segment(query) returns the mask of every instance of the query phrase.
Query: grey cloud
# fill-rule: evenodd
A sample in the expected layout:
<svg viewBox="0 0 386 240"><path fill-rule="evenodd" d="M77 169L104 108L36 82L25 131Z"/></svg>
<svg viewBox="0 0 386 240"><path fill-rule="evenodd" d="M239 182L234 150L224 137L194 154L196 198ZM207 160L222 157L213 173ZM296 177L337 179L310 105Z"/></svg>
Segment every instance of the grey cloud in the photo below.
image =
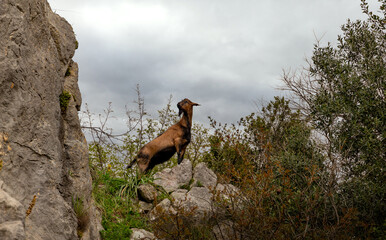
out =
<svg viewBox="0 0 386 240"><path fill-rule="evenodd" d="M362 17L358 1L346 0L329 0L319 1L299 0L289 1L255 0L235 1L231 0L193 1L168 0L154 1L147 0L135 1L118 0L110 1L100 0L96 1L50 0L51 7L68 20L74 27L80 46L75 56L80 68L79 82L83 97L93 111L99 112L111 101L116 109L116 113L122 115L125 104L130 104L135 98L135 85L139 83L149 111L153 115L165 105L170 94L174 96L174 105L179 100L186 97L203 105L197 109L194 119L207 125L207 116L210 115L222 122L234 122L255 109L253 102L262 98L269 100L282 93L275 89L279 84L282 69L297 68L304 64L304 58L310 56L315 42L314 32L319 37L324 36L324 42L335 41L340 28L347 18L356 19ZM160 13L159 20L152 22L158 16L148 16L148 21L141 16L137 23L134 18L128 22L124 13L137 5L145 9L150 6L158 7L164 11ZM96 6L101 15L97 16L91 15ZM123 16L114 16L114 11L118 11ZM86 20L85 16L94 18ZM126 9L119 9L121 5Z"/></svg>

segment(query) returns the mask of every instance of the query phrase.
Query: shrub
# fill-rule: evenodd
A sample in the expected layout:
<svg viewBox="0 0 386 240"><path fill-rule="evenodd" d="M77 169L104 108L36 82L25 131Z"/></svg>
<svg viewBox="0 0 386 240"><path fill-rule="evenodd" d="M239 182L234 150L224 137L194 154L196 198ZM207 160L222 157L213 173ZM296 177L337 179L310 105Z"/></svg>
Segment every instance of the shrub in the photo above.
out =
<svg viewBox="0 0 386 240"><path fill-rule="evenodd" d="M64 113L66 112L69 102L71 98L71 94L67 91L63 91L61 95L60 93L59 99L61 112Z"/></svg>

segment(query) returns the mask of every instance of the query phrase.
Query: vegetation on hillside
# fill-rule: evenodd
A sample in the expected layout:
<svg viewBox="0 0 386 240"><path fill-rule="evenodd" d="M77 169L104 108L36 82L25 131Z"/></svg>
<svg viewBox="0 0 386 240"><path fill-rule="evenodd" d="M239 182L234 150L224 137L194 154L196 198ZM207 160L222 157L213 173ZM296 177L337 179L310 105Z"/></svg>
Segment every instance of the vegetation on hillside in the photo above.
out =
<svg viewBox="0 0 386 240"><path fill-rule="evenodd" d="M185 156L195 164L205 162L218 175L221 182L233 184L239 188L241 194L233 199L242 209L229 207L228 203L217 200L217 207L222 208L226 214L222 215L233 222L232 226L240 239L250 239L256 236L263 239L381 239L386 235L385 204L386 183L385 166L386 101L385 97L386 79L386 43L385 24L386 0L380 0L379 13L370 13L367 2L362 0L362 9L368 20L353 22L349 20L342 28L343 35L339 36L337 46L316 44L308 66L301 72L284 72L283 79L286 89L292 93L293 100L276 97L258 111L242 118L234 125L221 124L210 118L210 129L194 124L192 141ZM151 230L162 235L162 225L152 225L138 211L136 204L136 187L142 182L151 182L152 173L164 167L177 164L175 158L158 167L138 181L135 169L126 170L125 166L141 146L155 137L176 121L177 115L171 108L171 98L156 120L147 115L144 106L144 100L137 89L136 111L127 111L128 121L128 131L121 135L115 135L106 126L112 110L108 108L104 117L100 116L97 128L89 111L84 129L89 131L93 140L90 144L90 162L94 184L94 198L102 213L104 230L102 234L104 239L127 239L130 234L130 228L137 227ZM216 219L201 226L180 226L179 236L185 239L209 239L214 238L207 229L219 223Z"/></svg>

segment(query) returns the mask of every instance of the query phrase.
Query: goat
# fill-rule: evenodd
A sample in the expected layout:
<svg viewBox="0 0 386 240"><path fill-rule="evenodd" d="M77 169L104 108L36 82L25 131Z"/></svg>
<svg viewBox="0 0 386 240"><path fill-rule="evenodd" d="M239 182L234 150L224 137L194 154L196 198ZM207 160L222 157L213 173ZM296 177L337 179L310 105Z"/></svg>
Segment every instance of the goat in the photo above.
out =
<svg viewBox="0 0 386 240"><path fill-rule="evenodd" d="M136 161L140 171L142 173L152 169L155 165L160 164L168 160L177 152L178 158L178 164L180 164L183 160L186 147L190 143L191 139L191 131L193 110L193 106L199 106L199 104L190 101L189 99L185 98L178 103L177 106L179 110L178 116L183 115L180 121L168 128L165 132L142 147L139 151L136 157L130 163L126 168L131 168Z"/></svg>

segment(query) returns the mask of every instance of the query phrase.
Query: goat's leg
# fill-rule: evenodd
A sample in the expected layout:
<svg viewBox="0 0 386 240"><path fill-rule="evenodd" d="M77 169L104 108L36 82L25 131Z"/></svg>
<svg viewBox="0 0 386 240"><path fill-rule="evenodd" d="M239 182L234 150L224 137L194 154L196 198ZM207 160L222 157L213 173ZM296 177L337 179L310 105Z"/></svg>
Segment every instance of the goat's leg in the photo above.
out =
<svg viewBox="0 0 386 240"><path fill-rule="evenodd" d="M177 154L178 158L178 164L180 164L182 162L185 151L185 147L183 145L183 139L179 138L180 139L176 139L175 144Z"/></svg>
<svg viewBox="0 0 386 240"><path fill-rule="evenodd" d="M182 147L178 155L178 164L180 164L183 160L185 152L186 146L184 147Z"/></svg>

